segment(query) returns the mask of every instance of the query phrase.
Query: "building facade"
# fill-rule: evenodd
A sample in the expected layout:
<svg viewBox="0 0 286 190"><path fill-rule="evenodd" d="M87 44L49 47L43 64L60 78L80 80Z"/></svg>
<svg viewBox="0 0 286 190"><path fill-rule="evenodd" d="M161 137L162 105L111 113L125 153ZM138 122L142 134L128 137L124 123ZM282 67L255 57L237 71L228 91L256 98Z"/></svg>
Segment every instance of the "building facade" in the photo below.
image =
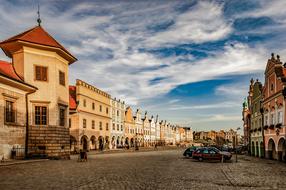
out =
<svg viewBox="0 0 286 190"><path fill-rule="evenodd" d="M25 104L18 110L24 113L24 117L17 114L17 118L9 120L17 124L18 120L21 127L24 120L26 130L25 139L25 152L27 157L41 156L42 157L65 158L69 158L70 153L69 140L68 115L69 99L68 77L69 65L76 61L76 58L72 55L50 35L39 25L35 27L0 43L0 46L6 55L12 59L12 66L15 74L21 83L28 84L36 89L34 92L30 91L25 98ZM23 103L22 99L12 94L9 100L5 102L5 109L15 109L17 101L13 101L13 97ZM22 109L26 109L25 113Z"/></svg>
<svg viewBox="0 0 286 190"><path fill-rule="evenodd" d="M111 99L112 111L112 118L111 137L110 149L115 149L123 146L125 132L124 131L125 112L126 106L124 100L123 102L114 98L115 99Z"/></svg>
<svg viewBox="0 0 286 190"><path fill-rule="evenodd" d="M266 157L270 159L286 160L285 154L286 150L285 135L286 134L285 127L285 92L286 72L285 63L283 66L278 55L276 59L272 53L272 57L268 60L266 67L265 74L265 82L262 94L263 94L263 105L262 103L264 116L263 122L264 120L264 133L265 141Z"/></svg>
<svg viewBox="0 0 286 190"><path fill-rule="evenodd" d="M110 103L111 101L111 96L105 92L81 80L77 79L75 86L70 86L70 112L69 121L71 145L71 151L76 151L77 153L80 149L89 151L90 150L100 149L101 150L105 149L109 149L111 140L111 128L112 119L111 116L111 112L112 112Z"/></svg>
<svg viewBox="0 0 286 190"><path fill-rule="evenodd" d="M137 109L136 111L135 118L136 116L135 121L135 128L136 132L135 137L135 141L136 145L142 147L143 145L144 136L143 123L142 118L142 114L140 109Z"/></svg>
<svg viewBox="0 0 286 190"><path fill-rule="evenodd" d="M136 146L135 145L135 138L136 134L135 127L135 116L134 118L133 113L131 107L127 107L125 113L125 125L124 123L125 129L125 141L124 146L128 148Z"/></svg>
<svg viewBox="0 0 286 190"><path fill-rule="evenodd" d="M263 131L262 114L261 110L262 102L262 83L257 80L259 79L257 79L253 86L253 96L251 104L252 105L251 110L251 118L250 137L250 147L251 155L259 157L264 157L264 150Z"/></svg>

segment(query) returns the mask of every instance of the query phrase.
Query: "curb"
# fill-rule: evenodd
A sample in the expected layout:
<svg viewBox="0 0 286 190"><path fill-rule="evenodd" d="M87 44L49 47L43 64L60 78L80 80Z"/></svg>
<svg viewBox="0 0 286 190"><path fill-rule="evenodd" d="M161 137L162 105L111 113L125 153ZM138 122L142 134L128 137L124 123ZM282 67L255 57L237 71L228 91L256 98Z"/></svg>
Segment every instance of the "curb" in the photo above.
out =
<svg viewBox="0 0 286 190"><path fill-rule="evenodd" d="M21 161L13 162L12 160L10 164L9 162L11 161L5 162L7 163L3 162L5 163L0 163L0 167L9 166L14 165L25 164L29 163L42 162L50 160L48 159L42 159L40 160L29 160Z"/></svg>

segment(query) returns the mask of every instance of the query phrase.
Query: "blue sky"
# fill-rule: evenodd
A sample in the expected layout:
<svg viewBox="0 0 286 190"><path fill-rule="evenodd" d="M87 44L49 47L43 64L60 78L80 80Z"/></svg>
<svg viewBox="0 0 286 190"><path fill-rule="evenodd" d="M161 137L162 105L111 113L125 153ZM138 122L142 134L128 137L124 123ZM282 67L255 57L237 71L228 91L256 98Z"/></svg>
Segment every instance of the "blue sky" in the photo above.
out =
<svg viewBox="0 0 286 190"><path fill-rule="evenodd" d="M42 26L78 58L77 62L70 67L70 83L73 84L76 78L84 80L108 92L114 97L124 100L136 110L138 108L151 114L159 115L160 119L176 124L192 127L196 130L224 129L235 128L242 125L241 117L242 103L248 92L248 86L250 78L258 78L263 81L263 73L267 60L272 52L280 54L282 61L285 54L286 30L286 12L282 10L286 5L286 0L254 0L172 1L142 1L80 1L52 0L50 1L40 1L41 7ZM36 25L37 0L30 1L18 0L8 1L0 0L0 41ZM6 56L1 52L0 59L8 60Z"/></svg>

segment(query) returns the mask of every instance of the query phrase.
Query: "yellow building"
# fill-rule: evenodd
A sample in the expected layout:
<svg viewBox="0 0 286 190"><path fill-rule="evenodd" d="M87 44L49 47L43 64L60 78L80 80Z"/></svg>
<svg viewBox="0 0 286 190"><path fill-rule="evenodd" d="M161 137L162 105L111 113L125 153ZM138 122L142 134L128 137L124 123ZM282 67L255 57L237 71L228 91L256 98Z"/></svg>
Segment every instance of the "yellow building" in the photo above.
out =
<svg viewBox="0 0 286 190"><path fill-rule="evenodd" d="M79 151L80 149L87 150L101 149L101 150L110 148L110 140L111 122L112 124L111 115L111 96L107 93L81 80L76 80L76 86L70 86L70 111L69 122L71 138L71 151Z"/></svg>
<svg viewBox="0 0 286 190"><path fill-rule="evenodd" d="M135 139L136 133L135 128L136 130L135 123L135 117L133 115L131 107L127 107L126 109L125 116L125 125L124 123L125 129L125 146L130 147L134 147L135 145Z"/></svg>
<svg viewBox="0 0 286 190"><path fill-rule="evenodd" d="M4 99L2 96L1 106L8 110L14 110L14 113L7 111L6 114L11 114L13 118L9 122L1 123L0 127L5 129L9 126L20 126L15 135L22 139L25 132L25 150L26 156L56 157L59 158L69 158L69 131L67 122L69 101L68 72L69 65L76 61L76 58L72 55L39 25L18 35L10 38L0 43L0 46L6 55L12 59L9 67L13 67L13 76L10 76L12 81L8 84L0 83L8 90L4 92ZM9 149L12 143L7 143ZM15 86L15 83L22 83ZM25 93L25 100L22 99ZM22 148L24 143L20 143Z"/></svg>

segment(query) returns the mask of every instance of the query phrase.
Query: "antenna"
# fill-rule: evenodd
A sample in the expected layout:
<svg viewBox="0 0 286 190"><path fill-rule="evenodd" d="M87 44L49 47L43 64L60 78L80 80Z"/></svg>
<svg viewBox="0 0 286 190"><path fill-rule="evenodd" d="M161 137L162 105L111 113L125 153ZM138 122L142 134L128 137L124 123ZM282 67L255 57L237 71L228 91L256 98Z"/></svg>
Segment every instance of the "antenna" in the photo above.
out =
<svg viewBox="0 0 286 190"><path fill-rule="evenodd" d="M40 6L38 2L38 12L37 10L38 18L37 20L38 26L41 26L41 22L42 22L40 18Z"/></svg>

